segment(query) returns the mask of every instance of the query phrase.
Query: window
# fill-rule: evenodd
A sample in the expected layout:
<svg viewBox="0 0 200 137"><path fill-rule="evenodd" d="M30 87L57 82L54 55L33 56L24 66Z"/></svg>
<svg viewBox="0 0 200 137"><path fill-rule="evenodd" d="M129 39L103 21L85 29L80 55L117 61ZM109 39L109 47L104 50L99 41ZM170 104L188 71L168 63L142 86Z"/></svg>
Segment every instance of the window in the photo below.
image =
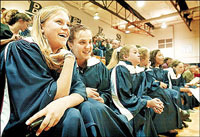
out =
<svg viewBox="0 0 200 137"><path fill-rule="evenodd" d="M173 42L172 38L168 38L170 39L162 39L158 40L158 47L161 51L163 53L164 57L172 57L172 59L174 55L173 54Z"/></svg>

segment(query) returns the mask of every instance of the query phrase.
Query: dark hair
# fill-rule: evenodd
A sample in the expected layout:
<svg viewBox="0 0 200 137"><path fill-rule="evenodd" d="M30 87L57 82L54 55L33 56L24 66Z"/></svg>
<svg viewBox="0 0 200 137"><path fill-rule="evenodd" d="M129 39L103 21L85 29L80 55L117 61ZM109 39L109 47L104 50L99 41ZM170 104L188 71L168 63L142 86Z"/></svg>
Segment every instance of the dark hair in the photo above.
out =
<svg viewBox="0 0 200 137"><path fill-rule="evenodd" d="M171 59L173 58L167 57L164 59L164 63L168 63L166 62Z"/></svg>
<svg viewBox="0 0 200 137"><path fill-rule="evenodd" d="M156 57L157 53L161 50L157 49L150 52L150 58L151 66L154 67L155 67L156 61Z"/></svg>
<svg viewBox="0 0 200 137"><path fill-rule="evenodd" d="M9 25L13 25L14 24L20 19L22 19L24 21L28 21L26 22L31 21L31 17L24 13L15 12L17 13L13 14L12 13L11 19L8 23Z"/></svg>
<svg viewBox="0 0 200 137"><path fill-rule="evenodd" d="M75 38L75 34L80 31L82 30L86 31L84 30L88 30L90 29L81 24L76 24L78 25L73 25L70 29L70 35L68 41L68 42L73 43L73 41Z"/></svg>

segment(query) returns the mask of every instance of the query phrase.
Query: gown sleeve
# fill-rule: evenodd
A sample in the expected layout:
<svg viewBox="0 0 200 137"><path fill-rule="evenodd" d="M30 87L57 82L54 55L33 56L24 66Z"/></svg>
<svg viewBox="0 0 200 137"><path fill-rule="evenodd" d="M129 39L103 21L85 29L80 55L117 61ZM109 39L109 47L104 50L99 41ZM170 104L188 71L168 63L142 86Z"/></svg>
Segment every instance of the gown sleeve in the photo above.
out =
<svg viewBox="0 0 200 137"><path fill-rule="evenodd" d="M128 69L123 66L119 66L116 68L117 86L117 90L118 96L121 102L124 106L125 107L131 111L133 115L135 115L140 112L140 110L144 108L146 106L147 100L145 99L140 98L142 97L137 97L134 93L133 89L134 83L132 82L132 78L130 73Z"/></svg>
<svg viewBox="0 0 200 137"><path fill-rule="evenodd" d="M98 65L99 65L98 70L99 75L100 79L99 84L97 90L98 93L100 93L100 96L104 99L104 103L108 105L110 105L111 101L111 96L110 81L110 73L109 71L101 61Z"/></svg>
<svg viewBox="0 0 200 137"><path fill-rule="evenodd" d="M77 69L77 62L75 62L73 72L72 78L72 82L70 90L70 94L75 93L79 94L85 99L83 100L87 100L86 89L85 85L80 78L79 71Z"/></svg>

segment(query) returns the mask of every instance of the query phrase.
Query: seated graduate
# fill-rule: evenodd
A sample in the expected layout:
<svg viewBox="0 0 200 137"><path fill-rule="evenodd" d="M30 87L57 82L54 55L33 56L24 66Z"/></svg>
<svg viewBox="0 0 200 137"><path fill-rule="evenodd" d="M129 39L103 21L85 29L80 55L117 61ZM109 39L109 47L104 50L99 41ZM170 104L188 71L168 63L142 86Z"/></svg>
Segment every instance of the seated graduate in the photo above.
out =
<svg viewBox="0 0 200 137"><path fill-rule="evenodd" d="M127 116L127 117L130 121L132 124L136 136L157 136L157 133L153 124L151 114L153 109L155 113L162 113L164 107L162 102L157 98L152 99L151 97L147 96L146 92L145 81L146 83L146 78L144 70L137 66L138 65L140 61L139 57L138 50L135 46L129 45L131 46L124 46L123 48L119 49L113 51L113 55L112 57L116 56L118 64L112 69L111 76L111 84L112 98L114 103L113 108L114 109ZM109 62L113 65L115 63Z"/></svg>
<svg viewBox="0 0 200 137"><path fill-rule="evenodd" d="M167 134L171 136L176 135L178 132L175 130L174 129L180 128L182 123L179 112L179 108L171 98L169 94L166 94L169 92L165 92L155 81L156 81L153 75L153 72L151 68L149 68L151 63L152 62L149 62L150 55L150 51L146 48L144 47L142 47L137 50L139 50L140 58L140 67L144 67L146 73L147 81L147 86L148 90L147 94L151 97L154 98L158 98L162 101L164 105L164 109L162 113L159 115L155 115L153 121L156 129L159 134Z"/></svg>
<svg viewBox="0 0 200 137"><path fill-rule="evenodd" d="M68 46L74 54L76 57L78 68L81 79L85 85L87 94L88 100L94 107L95 114L93 114L94 120L97 125L99 130L100 130L101 136L107 136L111 137L122 136L132 136L132 129L124 115L123 117L124 122L108 106L109 106L111 101L110 82L110 76L109 71L102 62L98 59L94 57L90 57L93 50L92 41L92 35L91 30L86 27L82 25L73 25L70 30L70 34L68 42Z"/></svg>
<svg viewBox="0 0 200 137"><path fill-rule="evenodd" d="M6 14L2 21L0 25L1 29L0 34L0 40L1 38L0 45L0 51L10 42L12 41L21 39L19 32L20 30L23 31L27 29L30 21L31 21L31 19L28 15L24 13L20 13L16 10L9 10L5 12L7 13Z"/></svg>
<svg viewBox="0 0 200 137"><path fill-rule="evenodd" d="M170 88L177 90L181 95L182 101L183 105L182 103L184 109L193 109L193 107L199 106L199 104L197 100L192 94L190 90L190 88L194 88L196 87L189 86L186 84L182 74L183 74L184 68L184 67L183 63L177 60L174 60L172 63L170 68L168 69L169 73L169 80L170 78L169 82L170 82L169 84Z"/></svg>
<svg viewBox="0 0 200 137"><path fill-rule="evenodd" d="M6 81L5 74L7 78L7 83L10 102L10 116L6 111L4 114L4 103L1 115L1 124L4 115L9 116L9 120L3 132L2 137L26 136L29 132L26 127L39 118L44 117L44 118L38 130L33 135L47 136L64 137L82 136L84 137L88 136L83 119L78 109L74 108L86 99L85 87L80 78L75 67L75 59L72 53L66 49L66 43L69 36L69 29L68 25L70 22L68 12L65 8L54 6L50 6L41 9L35 16L33 24L32 35L33 42L30 42L23 40L16 41L8 44L5 50L1 52L0 57L1 66L0 67L0 90L3 94Z"/></svg>

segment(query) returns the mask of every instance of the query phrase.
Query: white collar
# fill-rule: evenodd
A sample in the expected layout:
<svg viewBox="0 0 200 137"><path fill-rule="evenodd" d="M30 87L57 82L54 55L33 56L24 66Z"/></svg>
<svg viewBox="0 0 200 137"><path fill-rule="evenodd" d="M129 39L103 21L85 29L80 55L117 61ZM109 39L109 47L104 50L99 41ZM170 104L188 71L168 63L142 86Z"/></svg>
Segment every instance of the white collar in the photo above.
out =
<svg viewBox="0 0 200 137"><path fill-rule="evenodd" d="M90 67L95 65L101 62L100 61L100 60L95 57L92 57L88 59L87 62L87 67Z"/></svg>
<svg viewBox="0 0 200 137"><path fill-rule="evenodd" d="M173 68L169 67L171 68L166 69L166 71L167 69L170 75L171 79L177 79L181 77L181 73L180 75L179 73L177 77L176 74L174 72Z"/></svg>
<svg viewBox="0 0 200 137"><path fill-rule="evenodd" d="M22 39L25 40L31 43L34 42L32 38L33 37L26 37Z"/></svg>
<svg viewBox="0 0 200 137"><path fill-rule="evenodd" d="M129 65L127 64L123 61L119 61L118 65L120 65L124 66L129 70L131 74L139 73L144 71L144 68L138 66L134 67L133 65Z"/></svg>

